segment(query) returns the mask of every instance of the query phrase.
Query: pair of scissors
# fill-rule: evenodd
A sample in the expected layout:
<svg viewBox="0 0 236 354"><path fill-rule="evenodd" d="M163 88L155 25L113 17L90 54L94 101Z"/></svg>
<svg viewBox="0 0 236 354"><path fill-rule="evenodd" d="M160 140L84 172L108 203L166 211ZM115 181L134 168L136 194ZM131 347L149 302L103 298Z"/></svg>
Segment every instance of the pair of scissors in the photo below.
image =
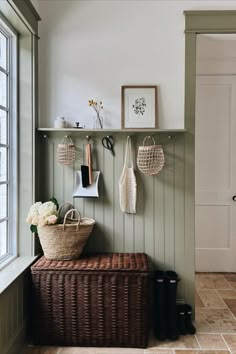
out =
<svg viewBox="0 0 236 354"><path fill-rule="evenodd" d="M114 141L112 136L107 136L102 138L102 143L103 147L111 151L112 155L115 156L114 147Z"/></svg>

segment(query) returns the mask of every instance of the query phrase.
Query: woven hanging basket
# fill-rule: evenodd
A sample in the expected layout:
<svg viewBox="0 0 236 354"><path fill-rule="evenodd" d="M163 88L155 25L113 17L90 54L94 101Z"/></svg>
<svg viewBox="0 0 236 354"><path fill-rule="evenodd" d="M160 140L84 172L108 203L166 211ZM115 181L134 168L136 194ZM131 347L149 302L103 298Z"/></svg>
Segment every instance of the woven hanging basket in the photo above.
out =
<svg viewBox="0 0 236 354"><path fill-rule="evenodd" d="M162 145L157 145L156 146L154 137L146 136L143 142L143 146L140 146L138 150L137 160L137 164L138 168L143 174L148 175L154 175L159 173L162 169L164 165L165 160ZM145 146L145 140L152 138L153 140L153 145L147 146Z"/></svg>
<svg viewBox="0 0 236 354"><path fill-rule="evenodd" d="M76 209L71 209L65 215L63 224L49 225L43 226L38 226L38 234L40 242L46 258L54 260L71 260L79 258L88 239L93 229L95 223L95 219L86 218L82 218L78 210ZM73 219L73 214L73 213L77 213L78 217L77 219ZM69 219L69 223L66 222L68 217ZM70 213L72 217L69 218ZM74 223L71 223L72 219Z"/></svg>
<svg viewBox="0 0 236 354"><path fill-rule="evenodd" d="M67 136L64 136L61 143L57 145L57 161L62 165L68 165L72 164L75 160L76 153L75 146L71 138Z"/></svg>

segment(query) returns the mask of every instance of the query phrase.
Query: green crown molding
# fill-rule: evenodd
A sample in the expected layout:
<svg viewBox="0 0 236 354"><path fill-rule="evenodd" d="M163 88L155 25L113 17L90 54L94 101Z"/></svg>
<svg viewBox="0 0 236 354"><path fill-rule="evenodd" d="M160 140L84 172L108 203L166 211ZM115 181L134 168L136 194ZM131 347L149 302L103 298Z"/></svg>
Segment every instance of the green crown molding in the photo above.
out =
<svg viewBox="0 0 236 354"><path fill-rule="evenodd" d="M195 10L186 10L182 12L185 14L183 15L190 16L201 16L218 15L230 15L235 14L236 16L236 10Z"/></svg>
<svg viewBox="0 0 236 354"><path fill-rule="evenodd" d="M236 27L235 25L236 21L236 10L217 10L211 11L207 10L207 11L201 10L203 11L184 11L184 13L186 20L185 32L200 33L235 33Z"/></svg>
<svg viewBox="0 0 236 354"><path fill-rule="evenodd" d="M13 9L22 20L23 22L27 24L27 26L32 33L36 35L38 35L38 23L41 19L38 13L32 4L30 0L6 0L6 1Z"/></svg>

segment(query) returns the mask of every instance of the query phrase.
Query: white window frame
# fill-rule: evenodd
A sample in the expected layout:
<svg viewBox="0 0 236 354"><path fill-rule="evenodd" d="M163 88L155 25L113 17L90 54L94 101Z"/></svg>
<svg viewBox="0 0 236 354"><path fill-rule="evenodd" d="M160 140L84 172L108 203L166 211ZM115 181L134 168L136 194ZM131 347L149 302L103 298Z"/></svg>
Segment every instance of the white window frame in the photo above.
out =
<svg viewBox="0 0 236 354"><path fill-rule="evenodd" d="M1 31L7 39L7 71L0 67L0 70L7 74L7 100L6 107L0 106L0 108L6 112L7 118L7 144L5 145L7 148L8 170L6 179L8 188L7 197L7 218L8 222L7 235L7 251L4 255L0 256L0 271L18 256L18 241L17 237L18 231L18 219L17 215L18 197L18 190L17 186L18 178L18 145L17 132L18 100L17 96L18 80L18 39L16 31L12 27L4 17L0 13L0 29Z"/></svg>

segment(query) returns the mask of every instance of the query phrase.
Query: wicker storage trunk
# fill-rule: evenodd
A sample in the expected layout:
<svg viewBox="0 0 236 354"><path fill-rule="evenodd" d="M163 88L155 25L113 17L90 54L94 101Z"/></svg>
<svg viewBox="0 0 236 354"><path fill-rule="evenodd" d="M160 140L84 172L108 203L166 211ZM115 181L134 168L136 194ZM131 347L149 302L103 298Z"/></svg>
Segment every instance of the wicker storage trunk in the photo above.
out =
<svg viewBox="0 0 236 354"><path fill-rule="evenodd" d="M148 258L144 253L109 253L87 256L75 261L51 261L42 256L31 268L32 277L33 303L32 311L33 317L33 340L35 344L82 346L109 346L132 347L146 347L149 333L149 308L150 286Z"/></svg>

